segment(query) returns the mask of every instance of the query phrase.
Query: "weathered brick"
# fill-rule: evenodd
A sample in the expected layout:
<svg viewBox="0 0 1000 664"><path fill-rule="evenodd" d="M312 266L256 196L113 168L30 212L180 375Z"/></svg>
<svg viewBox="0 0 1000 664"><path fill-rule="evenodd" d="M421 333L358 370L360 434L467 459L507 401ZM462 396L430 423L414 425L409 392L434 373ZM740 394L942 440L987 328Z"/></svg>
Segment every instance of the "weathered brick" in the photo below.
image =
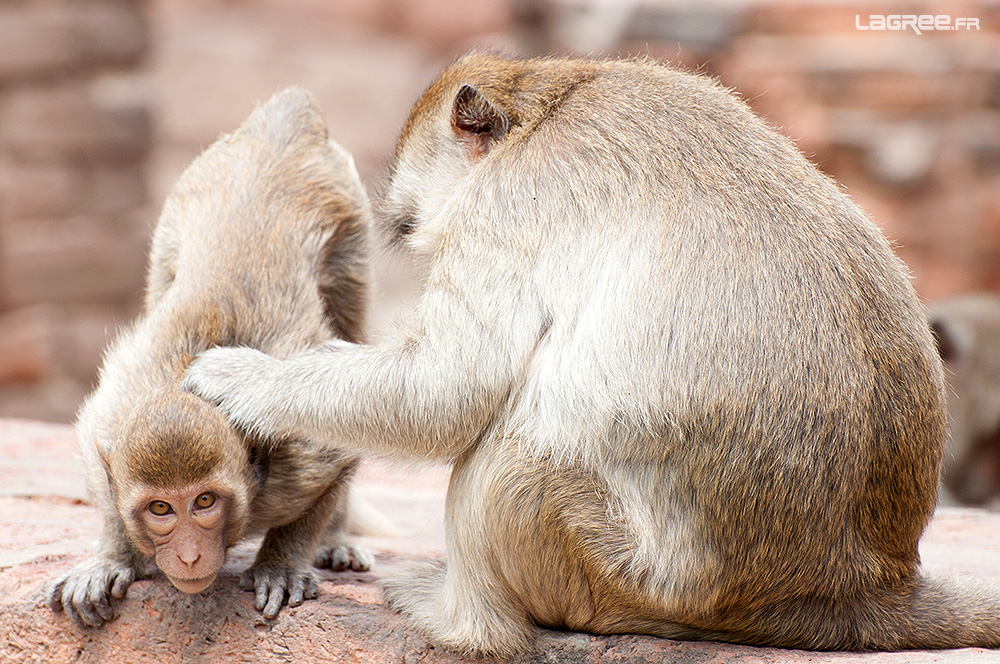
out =
<svg viewBox="0 0 1000 664"><path fill-rule="evenodd" d="M88 388L93 385L97 370L101 363L104 351L108 344L117 334L121 327L130 324L137 314L138 302L133 300L127 306L115 307L100 305L69 305L64 308L65 331L63 348L60 350L59 363L62 374L71 378Z"/></svg>
<svg viewBox="0 0 1000 664"><path fill-rule="evenodd" d="M137 297L142 287L145 265L145 242L134 233L124 233L107 220L85 217L55 221L29 221L9 223L0 229L0 284L4 284L3 303L8 307L17 307L39 302L63 302L80 301L94 303L124 301Z"/></svg>
<svg viewBox="0 0 1000 664"><path fill-rule="evenodd" d="M14 78L48 73L73 66L75 59L75 50L66 33L64 22L51 7L22 4L7 3L0 7L0 83Z"/></svg>
<svg viewBox="0 0 1000 664"><path fill-rule="evenodd" d="M35 383L58 374L57 358L58 333L64 327L57 307L41 304L22 308L0 315L0 383Z"/></svg>
<svg viewBox="0 0 1000 664"><path fill-rule="evenodd" d="M145 156L151 143L151 127L148 111L140 106L103 108L97 105L87 82L72 82L67 84L26 86L15 89L0 99L0 150L6 150L16 158L27 160L48 160L64 158L97 160L107 159L139 161Z"/></svg>
<svg viewBox="0 0 1000 664"><path fill-rule="evenodd" d="M101 67L134 65L148 47L148 31L141 3L134 0L52 0L19 3L0 7L0 81L81 71L90 71Z"/></svg>
<svg viewBox="0 0 1000 664"><path fill-rule="evenodd" d="M68 164L59 163L27 164L23 163L9 164L0 167L5 173L0 178L0 197L5 203L2 219L48 218L66 216L79 202L79 196L81 173L79 168Z"/></svg>
<svg viewBox="0 0 1000 664"><path fill-rule="evenodd" d="M383 5L384 9L380 17L388 26L430 42L445 45L467 42L474 36L502 32L510 27L509 3L504 0L481 0L477 2L468 2L464 0L391 0Z"/></svg>
<svg viewBox="0 0 1000 664"><path fill-rule="evenodd" d="M124 168L117 168L113 166L99 166L85 171L81 176L82 184L77 212L109 214L138 209L147 202L147 189L144 169L140 163Z"/></svg>
<svg viewBox="0 0 1000 664"><path fill-rule="evenodd" d="M66 5L68 22L67 26L80 59L91 67L101 67L133 65L147 52L149 37L141 0L69 0Z"/></svg>
<svg viewBox="0 0 1000 664"><path fill-rule="evenodd" d="M832 3L816 2L800 3L785 2L781 3L753 3L747 12L745 27L746 31L762 34L828 35L832 33L855 32L856 15L866 20L869 14L877 10L870 4L843 2Z"/></svg>
<svg viewBox="0 0 1000 664"><path fill-rule="evenodd" d="M46 421L65 422L72 421L79 406L86 394L86 388L77 381L64 377L55 377L36 383L0 383L0 417L11 417L28 418Z"/></svg>
<svg viewBox="0 0 1000 664"><path fill-rule="evenodd" d="M38 417L68 422L73 416L84 394L94 385L104 349L122 321L131 320L133 316L118 314L113 308L104 306L67 306L49 303L28 306L0 315L0 416L17 414L23 417Z"/></svg>

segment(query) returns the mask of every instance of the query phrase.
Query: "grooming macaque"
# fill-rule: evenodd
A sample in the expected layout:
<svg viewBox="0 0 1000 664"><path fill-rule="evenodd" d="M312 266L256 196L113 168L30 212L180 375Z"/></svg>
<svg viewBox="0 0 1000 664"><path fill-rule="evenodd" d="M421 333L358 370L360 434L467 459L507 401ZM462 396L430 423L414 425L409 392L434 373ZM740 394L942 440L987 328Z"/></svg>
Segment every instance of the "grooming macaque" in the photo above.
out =
<svg viewBox="0 0 1000 664"><path fill-rule="evenodd" d="M948 401L951 427L943 465L943 484L953 497L963 503L981 505L1000 498L1000 298L992 295L980 294L952 298L937 303L931 308L930 319L946 369L950 392Z"/></svg>
<svg viewBox="0 0 1000 664"><path fill-rule="evenodd" d="M364 338L369 276L367 199L348 153L328 141L325 124L309 92L292 87L258 108L234 134L222 137L189 166L165 203L152 243L144 313L108 348L98 387L80 410L77 428L91 496L106 518L98 554L73 568L54 585L49 602L56 611L64 609L80 626L99 626L114 617L113 600L123 597L129 584L158 568L179 590L194 594L213 583L229 547L248 536L266 533L253 565L241 577L241 586L255 592L255 604L267 618L275 616L285 602L294 606L318 593L313 563L334 569L368 569L372 554L350 545L343 532L349 483L358 458L330 447L319 448L296 440L274 442L240 436L213 406L179 389L186 367L199 352L217 345L246 345L283 358L337 336L356 343Z"/></svg>
<svg viewBox="0 0 1000 664"><path fill-rule="evenodd" d="M521 60L472 53L451 66L416 103L400 138L384 209L396 232L427 261L427 280L411 319L394 337L373 346L334 344L279 359L253 349L209 349L190 366L184 387L218 405L239 428L267 437L325 441L332 449L455 462L447 499L447 562L422 566L386 583L384 597L439 643L466 651L507 654L525 649L539 625L598 633L638 633L800 648L865 650L1000 645L1000 591L976 579L962 587L921 576L917 544L934 508L946 420L942 368L924 312L888 243L870 219L795 149L724 89L708 80L647 61Z"/></svg>

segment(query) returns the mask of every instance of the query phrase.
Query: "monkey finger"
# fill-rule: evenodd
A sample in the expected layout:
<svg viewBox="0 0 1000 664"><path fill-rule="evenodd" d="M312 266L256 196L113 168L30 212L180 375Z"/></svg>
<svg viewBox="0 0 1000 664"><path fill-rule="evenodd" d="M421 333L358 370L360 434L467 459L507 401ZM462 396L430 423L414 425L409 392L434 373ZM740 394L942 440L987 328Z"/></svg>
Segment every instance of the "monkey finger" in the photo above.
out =
<svg viewBox="0 0 1000 664"><path fill-rule="evenodd" d="M350 566L350 555L348 549L345 547L335 547L329 552L328 561L329 568L333 571L342 571L347 570Z"/></svg>
<svg viewBox="0 0 1000 664"><path fill-rule="evenodd" d="M92 604L94 610L103 622L110 622L115 616L114 609L107 595L102 595L93 601Z"/></svg>
<svg viewBox="0 0 1000 664"><path fill-rule="evenodd" d="M312 572L308 570L292 574L288 594L288 606L299 606L307 599L315 598L318 594L318 577Z"/></svg>
<svg viewBox="0 0 1000 664"><path fill-rule="evenodd" d="M270 588L270 595L262 611L265 618L271 619L277 616L285 602L286 594L284 584L273 584Z"/></svg>
<svg viewBox="0 0 1000 664"><path fill-rule="evenodd" d="M63 611L64 607L63 593L67 578L65 575L57 579L49 594L47 603L51 610L58 613Z"/></svg>
<svg viewBox="0 0 1000 664"><path fill-rule="evenodd" d="M71 601L67 606L68 610L71 606L76 617L73 619L82 626L95 627L101 626L104 622L103 617L98 613L90 599L89 583L81 583L75 590Z"/></svg>
<svg viewBox="0 0 1000 664"><path fill-rule="evenodd" d="M322 569L330 568L330 557L331 549L324 547L318 547L314 555L313 566Z"/></svg>
<svg viewBox="0 0 1000 664"><path fill-rule="evenodd" d="M268 603L271 584L263 580L258 579L255 584L255 608L262 612Z"/></svg>
<svg viewBox="0 0 1000 664"><path fill-rule="evenodd" d="M351 559L350 566L353 571L368 571L373 568L375 561L375 557L373 553L366 548L358 547L352 547L351 552Z"/></svg>
<svg viewBox="0 0 1000 664"><path fill-rule="evenodd" d="M308 599L313 599L317 597L319 589L318 583L318 579L315 575L309 574L304 595Z"/></svg>
<svg viewBox="0 0 1000 664"><path fill-rule="evenodd" d="M68 601L64 603L65 612L75 624L81 628L87 628L88 626L80 615L72 601Z"/></svg>
<svg viewBox="0 0 1000 664"><path fill-rule="evenodd" d="M287 603L289 607L295 607L301 605L305 599L306 588L308 580L305 575L293 574L288 589L288 598Z"/></svg>
<svg viewBox="0 0 1000 664"><path fill-rule="evenodd" d="M127 590L134 581L136 577L133 571L130 570L126 571L119 571L114 577L110 592L111 596L117 599L121 599L125 597Z"/></svg>

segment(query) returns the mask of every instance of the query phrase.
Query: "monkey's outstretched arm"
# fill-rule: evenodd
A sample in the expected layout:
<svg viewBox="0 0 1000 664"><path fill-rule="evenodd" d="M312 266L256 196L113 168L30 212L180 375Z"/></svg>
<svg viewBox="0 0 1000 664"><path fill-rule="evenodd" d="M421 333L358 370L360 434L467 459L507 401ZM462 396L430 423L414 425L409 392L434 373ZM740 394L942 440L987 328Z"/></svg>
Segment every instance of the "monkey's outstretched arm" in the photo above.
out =
<svg viewBox="0 0 1000 664"><path fill-rule="evenodd" d="M533 298L520 296L521 288L480 282L459 290L450 282L429 288L423 295L411 333L381 347L336 342L280 361L250 348L216 348L203 353L192 365L182 386L219 406L239 428L265 438L299 437L359 453L451 460L472 445L491 420L524 368L544 330L543 317Z"/></svg>

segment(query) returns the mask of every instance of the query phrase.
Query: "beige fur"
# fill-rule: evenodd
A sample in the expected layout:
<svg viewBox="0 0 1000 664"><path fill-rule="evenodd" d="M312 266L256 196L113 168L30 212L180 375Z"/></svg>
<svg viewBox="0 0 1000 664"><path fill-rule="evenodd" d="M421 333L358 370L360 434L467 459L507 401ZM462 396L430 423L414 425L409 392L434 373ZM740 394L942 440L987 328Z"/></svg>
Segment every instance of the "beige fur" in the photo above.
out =
<svg viewBox="0 0 1000 664"><path fill-rule="evenodd" d="M526 648L537 625L602 633L630 632L799 648L860 650L1000 645L1000 592L992 584L974 593L920 576L917 542L933 511L945 424L942 371L923 312L902 266L872 221L793 147L718 84L647 61L517 60L473 53L450 67L418 101L403 132L384 209L399 237L427 260L428 278L412 319L394 338L375 347L339 345L280 359L247 349L209 350L193 363L184 385L215 403L239 426L266 436L297 436L367 453L452 460L455 464L447 504L448 562L417 569L385 584L385 598L440 643L457 649L507 655Z"/></svg>
<svg viewBox="0 0 1000 664"><path fill-rule="evenodd" d="M257 608L272 618L286 602L295 605L316 594L317 580L311 563L336 568L368 569L372 555L350 545L343 534L347 489L357 457L290 439L275 447L267 439L244 439L207 403L178 390L185 369L196 354L217 345L245 345L283 358L337 336L353 341L363 341L370 270L368 260L368 201L348 153L327 139L326 127L312 97L302 89L288 89L258 108L234 134L222 137L189 166L167 199L153 238L144 311L135 324L121 334L108 350L97 387L80 411L77 429L91 496L106 518L99 552L58 579L50 596L53 609L66 610L79 625L99 626L114 616L113 600L122 597L130 583L158 567L179 589L195 593L213 582L229 546L246 536L267 532L255 562L242 579L245 588L255 591ZM153 503L171 505L162 515L153 512Z"/></svg>

